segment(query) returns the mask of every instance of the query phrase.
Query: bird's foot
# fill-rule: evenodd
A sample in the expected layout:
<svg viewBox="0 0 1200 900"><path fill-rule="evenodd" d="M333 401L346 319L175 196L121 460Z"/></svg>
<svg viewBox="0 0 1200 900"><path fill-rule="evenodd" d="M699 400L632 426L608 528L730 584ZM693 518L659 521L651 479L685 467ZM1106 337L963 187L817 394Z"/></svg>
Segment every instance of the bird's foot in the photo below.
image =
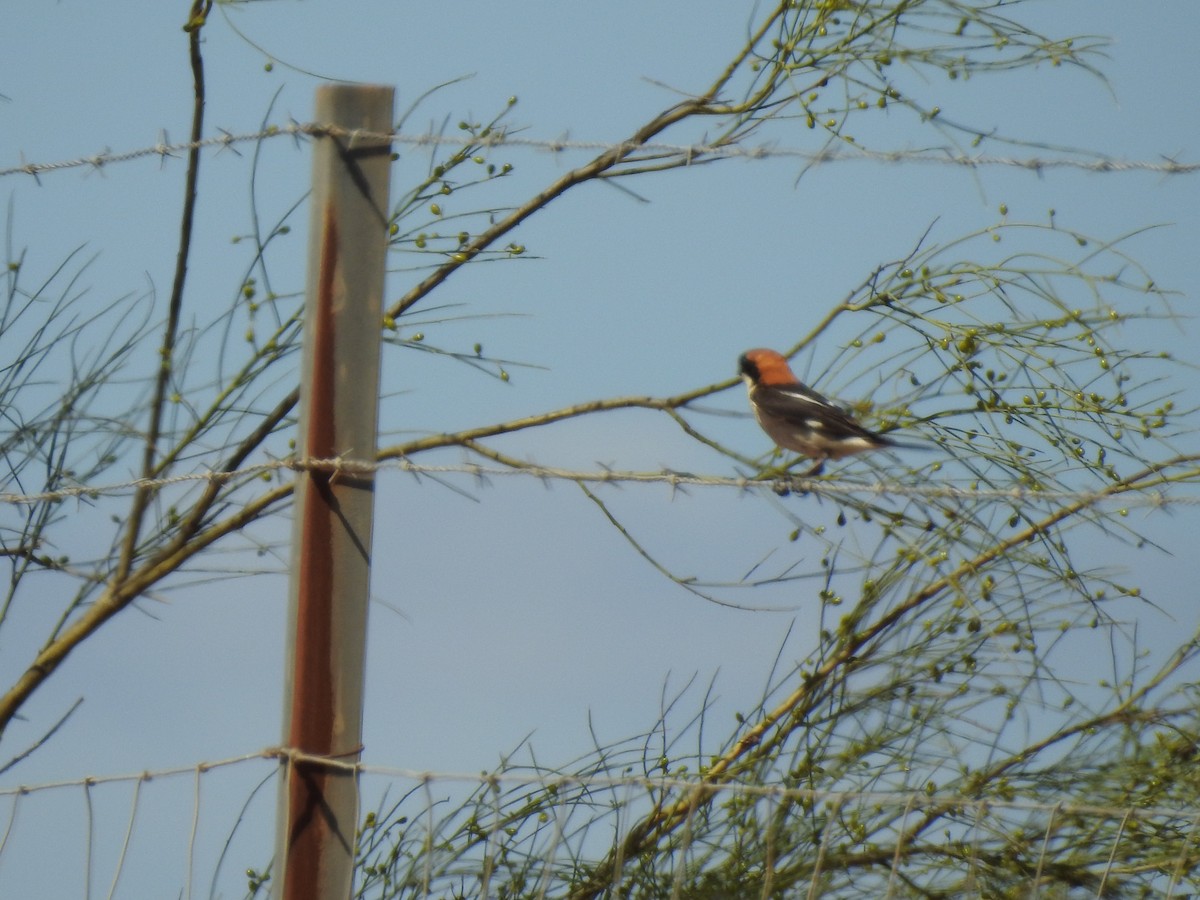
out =
<svg viewBox="0 0 1200 900"><path fill-rule="evenodd" d="M823 471L826 460L823 458L817 461L811 468L800 476L802 478L814 478L820 475Z"/></svg>

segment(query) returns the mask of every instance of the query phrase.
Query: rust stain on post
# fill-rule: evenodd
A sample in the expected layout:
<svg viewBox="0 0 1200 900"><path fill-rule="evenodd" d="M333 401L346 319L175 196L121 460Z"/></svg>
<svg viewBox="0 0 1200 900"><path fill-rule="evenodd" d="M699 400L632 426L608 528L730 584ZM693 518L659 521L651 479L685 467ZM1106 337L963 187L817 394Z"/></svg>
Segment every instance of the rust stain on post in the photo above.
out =
<svg viewBox="0 0 1200 900"><path fill-rule="evenodd" d="M333 577L331 553L336 504L330 472L310 470L303 474L309 484L303 507L303 535L298 566L295 675L289 745L309 755L332 755L333 719ZM312 386L305 444L309 458L329 459L336 456L334 376L335 350L334 284L339 262L339 238L334 210L328 205L324 208L317 303L313 323ZM296 762L289 768L289 821L286 885L291 889L319 883L322 855L319 850L337 828L323 798L332 772L316 763Z"/></svg>

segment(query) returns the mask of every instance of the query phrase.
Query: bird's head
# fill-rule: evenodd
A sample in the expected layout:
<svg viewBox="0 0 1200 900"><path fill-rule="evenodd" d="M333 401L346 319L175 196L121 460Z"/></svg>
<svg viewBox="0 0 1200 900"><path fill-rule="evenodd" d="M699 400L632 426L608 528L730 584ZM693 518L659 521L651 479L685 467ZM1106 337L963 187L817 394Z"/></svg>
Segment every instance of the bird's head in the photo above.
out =
<svg viewBox="0 0 1200 900"><path fill-rule="evenodd" d="M745 351L739 358L739 373L748 385L769 384L779 385L796 383L796 379L789 366L785 357L773 350L762 348Z"/></svg>

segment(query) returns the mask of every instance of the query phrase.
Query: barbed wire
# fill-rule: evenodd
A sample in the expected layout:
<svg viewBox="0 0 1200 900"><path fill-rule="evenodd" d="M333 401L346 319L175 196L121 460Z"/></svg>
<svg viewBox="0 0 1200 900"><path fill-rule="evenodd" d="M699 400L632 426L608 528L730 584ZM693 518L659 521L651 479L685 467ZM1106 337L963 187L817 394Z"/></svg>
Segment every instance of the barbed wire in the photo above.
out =
<svg viewBox="0 0 1200 900"><path fill-rule="evenodd" d="M906 789L822 789L682 775L595 772L569 773L538 767L469 772L403 768L306 753L289 747L266 747L256 752L190 764L118 774L94 775L0 788L7 821L0 838L6 884L39 885L62 881L61 897L71 888L61 866L74 839L84 841L83 895L90 896L94 873L112 871L112 897L119 881L162 885L164 877L180 880L180 896L191 896L198 872L212 871L209 896L222 895L218 885L247 884L256 897L270 870L244 865L270 858L262 833L269 834L271 811L263 801L251 806L261 789L296 765L352 774L366 800L374 803L384 780L380 812L366 810L357 833L355 868L368 881L397 872L427 896L438 895L437 887L472 876L488 884L488 857L470 852L483 839L514 837L526 819L538 818L532 833L508 845L518 853L519 874L538 881L531 896L546 897L556 867L578 874L579 847L564 848L565 822L584 811L589 820L576 825L575 838L603 820L607 810L619 810L614 825L623 836L637 825L641 799L691 819L714 797L768 804L781 811L794 805L828 819L814 833L837 831L856 851L861 841L851 828L860 810L872 817L897 816L875 835L896 844L890 867L891 879L908 868L920 877L972 879L994 848L1010 842L1040 874L1056 855L1055 843L1088 842L1088 856L1066 874L1082 874L1100 884L1095 896L1108 896L1103 885L1141 864L1167 895L1193 869L1200 818L1192 807L1139 804L1122 806L1074 801L1068 797L1045 801ZM932 870L904 852L923 826L910 815L942 821L952 854ZM81 791L85 799L84 826L72 832L57 792ZM668 854L706 848L685 826ZM29 851L50 837L59 865L47 872L45 858ZM172 841L186 842L181 865L163 867ZM219 771L239 776L248 770L254 781L236 793L245 780L209 782ZM1150 831L1118 861L1121 844L1144 828ZM1032 879L1043 887L1066 882L1062 872ZM469 824L448 835L444 828L447 814ZM812 871L812 884L819 886L824 870L820 851ZM50 835L39 809L54 809ZM450 872L437 866L439 853L454 861ZM780 837L770 828L759 831L768 845ZM401 803L390 798L396 784L404 785ZM676 889L687 883L682 869L675 869ZM186 780L191 780L190 829L185 828L189 803ZM878 853L878 844L861 842L864 852ZM397 865L397 848L411 848ZM124 791L96 791L100 787L124 786ZM156 815L170 802L171 817ZM794 846L785 835L778 847ZM601 854L612 840L598 844Z"/></svg>
<svg viewBox="0 0 1200 900"><path fill-rule="evenodd" d="M245 859L257 863L269 852L259 838L272 813L262 801L250 808L262 788L297 764L384 781L382 813L367 811L358 837L356 867L369 878L391 871L395 850L377 841L384 832L426 856L424 865L416 857L393 870L408 875L432 897L438 885L473 873L487 884L487 860L468 851L484 835L512 835L525 817L537 814L548 835L523 838L522 865L536 859L550 872L562 858L565 820L581 809L600 811L581 828L598 824L607 805L622 812L616 825L624 834L635 825L639 793L656 805L674 803L690 820L699 807L684 808L690 798L736 798L786 809L794 804L830 819L816 834L838 829L841 816L903 814L887 826L896 845L890 868L893 878L907 866L934 879L960 872L969 880L987 855L980 852L980 830L989 831L988 842L1008 840L1028 848L1028 863L1040 872L1054 855L1053 841L1099 841L1077 871L1103 884L1123 871L1116 861L1120 844L1140 829L1154 829L1153 843L1134 847L1128 865L1153 854L1151 877L1161 876L1168 897L1192 864L1200 820L1193 808L1143 804L1122 806L1059 799L1048 801L905 789L821 789L685 775L594 772L570 773L539 767L467 772L378 765L273 746L245 754L184 765L0 787L7 820L0 839L0 856L8 848L4 882L43 886L62 871L46 872L44 859L27 851L34 842L46 842L36 810L53 807L54 847L60 861L75 834L64 827L63 807L54 792L82 791L85 799L83 879L87 896L96 872L112 871L112 897L117 881L161 884L164 877L163 854L172 840L187 842L182 867L167 870L184 885L179 895L191 896L197 873L211 868L210 896L220 894L218 886L248 880L253 894L266 882L268 869L242 868ZM941 870L926 870L901 852L919 824L910 815L943 820L948 843L957 851ZM460 803L459 812L470 824L469 840L457 848L446 837L434 808ZM220 771L237 775L249 769L253 781L244 800L229 789L244 781L206 782ZM434 867L436 853L453 854L456 868L448 874ZM389 798L396 783L412 787L399 793L415 805L403 809ZM692 833L686 828L671 853L691 851ZM168 801L175 816L144 822ZM252 822L259 830L235 844L237 831ZM188 805L186 780L191 780L190 829L183 828ZM811 879L817 885L824 870L818 855ZM534 897L550 896L544 874ZM30 801L58 806L35 807L33 820L25 810ZM517 799L521 809L511 812L504 796ZM578 848L565 850L570 862L578 864ZM1049 880L1033 879L1045 887L1063 876L1051 874ZM125 793L95 789L124 785ZM773 841L775 830L767 828L762 840Z"/></svg>
<svg viewBox="0 0 1200 900"><path fill-rule="evenodd" d="M0 177L23 174L37 178L41 174L77 168L99 169L116 164L154 156L164 160L194 149L229 148L239 144L289 136L293 138L332 136L357 141L384 142L416 147L499 147L531 149L552 153L575 151L602 152L626 149L680 157L687 161L718 158L770 159L785 158L802 160L812 164L864 161L898 164L903 163L940 164L974 168L1004 166L1039 172L1050 169L1067 168L1099 173L1140 171L1163 175L1186 175L1200 171L1200 162L1180 162L1165 156L1159 161L1101 158L1086 159L1064 156L1019 158L982 154L967 154L947 148L915 150L878 150L848 145L815 150L766 143L750 146L735 144L689 144L613 142L522 137L497 129L486 135L409 134L402 132L379 133L344 129L326 124L293 122L270 126L255 132L235 133L223 129L220 135L193 142L170 142L165 134L158 143L119 153L107 148L98 153L52 162L25 162L0 169Z"/></svg>
<svg viewBox="0 0 1200 900"><path fill-rule="evenodd" d="M1123 507L1163 507L1169 505L1200 505L1200 495L1171 496L1156 490L1116 494L1094 490L1040 490L1026 487L992 488L946 484L907 484L879 481L868 482L835 477L811 478L782 474L776 477L721 476L672 471L639 472L610 469L578 470L527 463L518 467L469 463L434 465L417 464L405 458L376 461L332 458L324 459L276 459L229 471L202 471L155 478L137 478L100 485L76 485L50 491L30 493L0 492L0 504L15 505L55 502L76 498L96 499L137 490L154 490L197 482L226 483L287 470L293 472L320 471L351 476L397 471L418 476L465 475L477 480L510 477L527 477L545 482L558 481L593 484L663 484L675 489L690 487L715 487L744 491L767 490L777 493L810 493L822 495L874 495L940 500L995 500L1024 505L1065 502L1116 503Z"/></svg>
<svg viewBox="0 0 1200 900"><path fill-rule="evenodd" d="M289 765L314 763L331 770L358 775L371 775L424 783L449 782L495 786L527 787L640 788L655 791L666 789L683 791L702 788L733 795L837 803L853 800L912 809L939 808L949 806L988 810L1010 810L1092 816L1160 818L1191 817L1195 811L1147 806L1126 807L1058 801L1006 800L922 791L852 791L789 787L778 783L722 782L668 775L655 776L641 775L574 774L545 771L472 772L418 769L349 761L344 758L318 755L283 746L272 746L256 751L220 759L162 768L0 787L0 798L35 794L50 791L113 784L144 782L187 775L198 776L239 765L272 760Z"/></svg>

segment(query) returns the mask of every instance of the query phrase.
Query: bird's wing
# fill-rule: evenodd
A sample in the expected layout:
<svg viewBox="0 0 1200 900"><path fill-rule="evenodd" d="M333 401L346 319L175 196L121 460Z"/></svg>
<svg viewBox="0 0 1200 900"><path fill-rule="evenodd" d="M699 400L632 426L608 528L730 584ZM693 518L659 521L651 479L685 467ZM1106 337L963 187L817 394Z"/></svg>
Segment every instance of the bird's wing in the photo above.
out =
<svg viewBox="0 0 1200 900"><path fill-rule="evenodd" d="M783 385L761 386L756 390L754 400L766 415L805 424L828 439L861 438L880 444L891 444L891 440L868 429L857 422L849 413L835 405L822 395L803 384Z"/></svg>

